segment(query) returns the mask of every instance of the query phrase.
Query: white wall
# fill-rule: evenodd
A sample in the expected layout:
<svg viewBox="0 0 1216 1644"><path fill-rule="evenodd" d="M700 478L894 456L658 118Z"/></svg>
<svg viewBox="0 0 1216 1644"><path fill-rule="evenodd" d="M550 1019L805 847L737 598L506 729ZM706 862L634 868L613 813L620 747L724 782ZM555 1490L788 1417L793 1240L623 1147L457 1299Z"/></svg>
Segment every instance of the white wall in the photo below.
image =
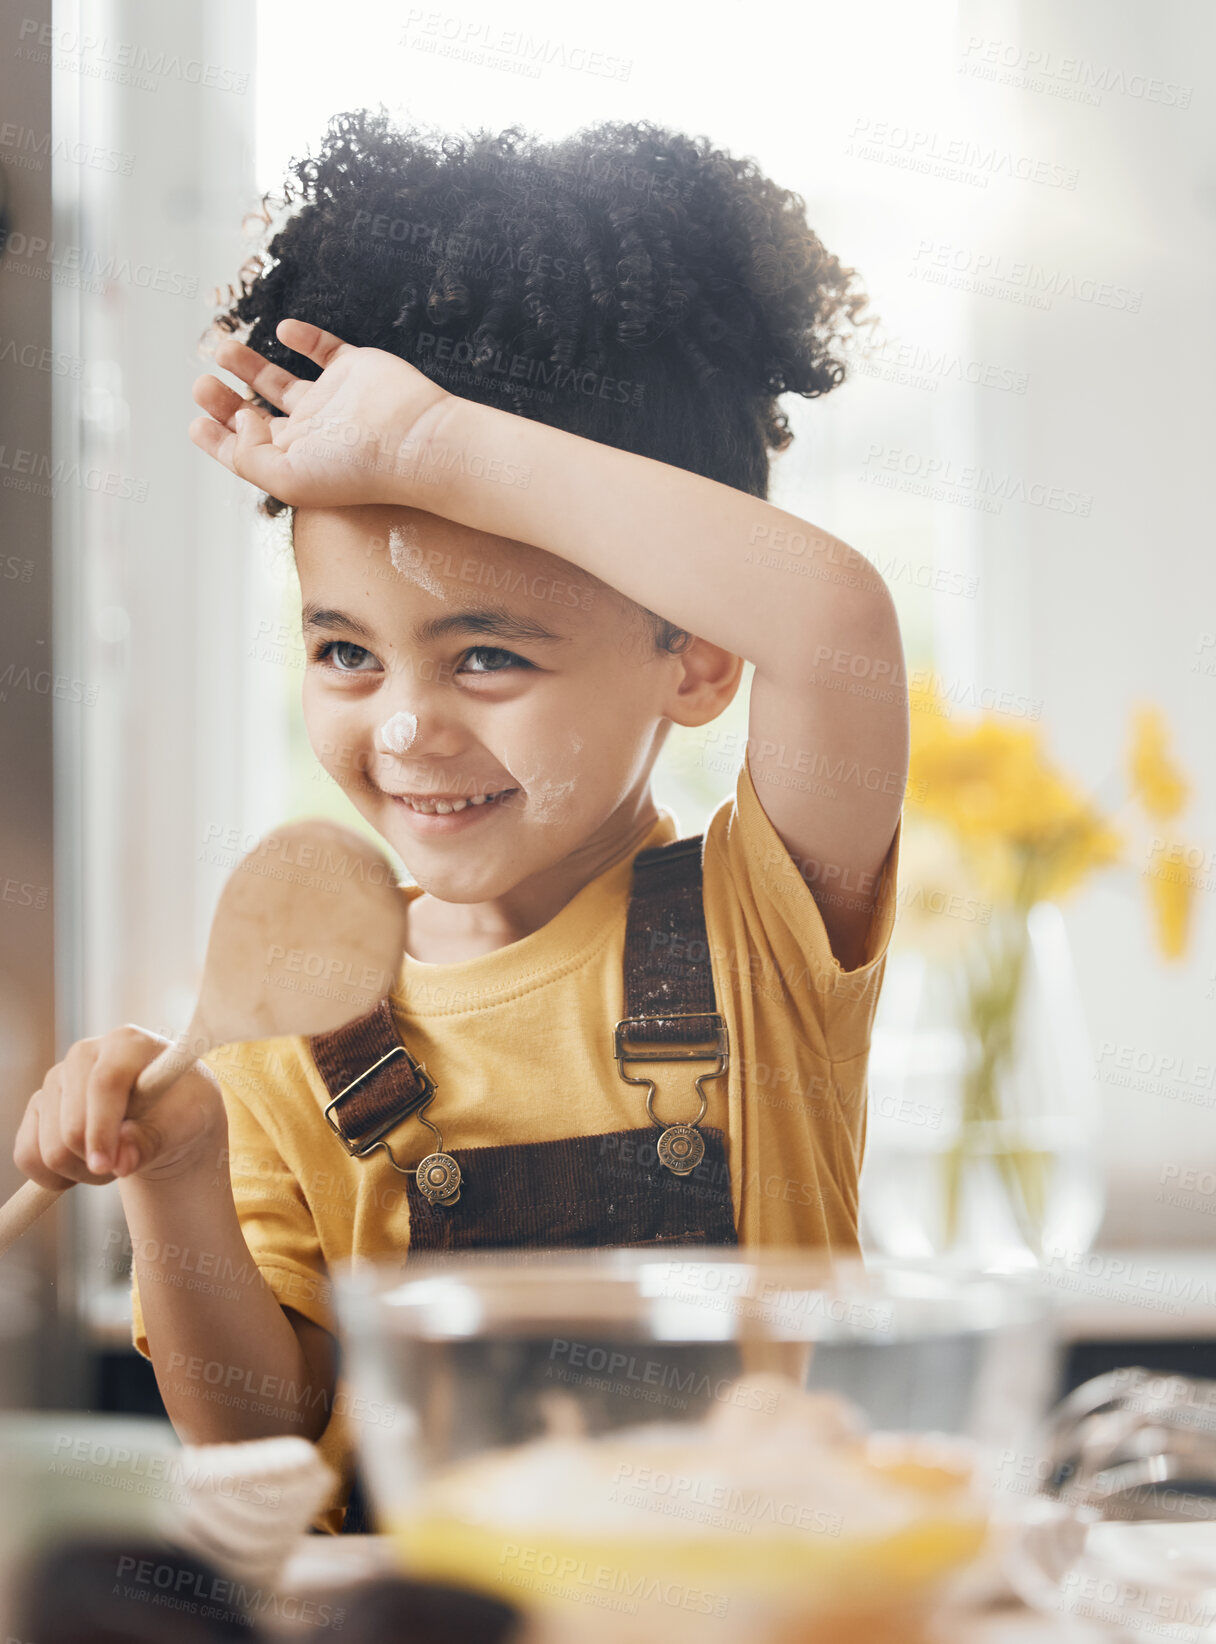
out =
<svg viewBox="0 0 1216 1644"><path fill-rule="evenodd" d="M1034 0L1022 6L970 3L961 9L963 32L1049 58L1043 91L969 80L977 121L1014 136L1022 151L1077 168L1075 191L1028 190L1019 220L1002 230L978 212L966 244L1039 265L1045 279L1075 277L1141 294L1138 311L1081 297L1054 296L1045 310L984 296L971 307L978 352L1017 358L1030 377L1025 399L990 395L976 438L985 463L1093 494L1089 518L1024 507L983 522L982 653L995 674L1015 676L1038 698L1059 758L1110 801L1126 790L1122 767L1130 708L1139 700L1158 702L1175 734L1177 755L1197 784L1191 808L1163 828L1128 819L1134 865L1070 906L1069 917L1103 1096L1110 1203L1102 1240L1212 1243L1216 1238L1216 1196L1211 1175L1184 1191L1182 1172L1216 1167L1216 645L1201 635L1216 636L1216 557L1211 523L1214 215L1216 15L1209 6L1075 0L1065 8ZM1189 959L1170 966L1157 957L1146 913L1145 846L1159 830L1205 852ZM1061 97L1085 74L1093 102Z"/></svg>

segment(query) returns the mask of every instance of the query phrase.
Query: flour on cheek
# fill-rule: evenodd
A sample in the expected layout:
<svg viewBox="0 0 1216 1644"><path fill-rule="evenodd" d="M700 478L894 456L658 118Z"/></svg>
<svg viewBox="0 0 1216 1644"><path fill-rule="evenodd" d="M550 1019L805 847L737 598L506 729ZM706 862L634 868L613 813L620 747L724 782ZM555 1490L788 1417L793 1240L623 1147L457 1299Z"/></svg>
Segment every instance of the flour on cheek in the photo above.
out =
<svg viewBox="0 0 1216 1644"><path fill-rule="evenodd" d="M560 823L568 818L577 778L569 771L569 759L563 761L560 773L546 775L543 769L538 767L530 776L508 761L504 761L515 782L524 790L530 820L540 824ZM572 752L577 753L583 746L582 738L572 733Z"/></svg>

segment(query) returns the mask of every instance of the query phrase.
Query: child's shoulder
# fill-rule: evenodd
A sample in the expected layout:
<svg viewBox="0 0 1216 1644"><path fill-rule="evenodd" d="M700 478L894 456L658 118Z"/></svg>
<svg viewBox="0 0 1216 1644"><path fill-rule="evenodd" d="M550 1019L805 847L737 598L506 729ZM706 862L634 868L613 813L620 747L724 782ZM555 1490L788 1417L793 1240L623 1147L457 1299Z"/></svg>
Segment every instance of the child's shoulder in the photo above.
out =
<svg viewBox="0 0 1216 1644"><path fill-rule="evenodd" d="M249 1106L259 1108L277 1094L310 1090L316 1077L306 1037L284 1036L221 1046L204 1058L205 1065L219 1081L226 1096L233 1095Z"/></svg>

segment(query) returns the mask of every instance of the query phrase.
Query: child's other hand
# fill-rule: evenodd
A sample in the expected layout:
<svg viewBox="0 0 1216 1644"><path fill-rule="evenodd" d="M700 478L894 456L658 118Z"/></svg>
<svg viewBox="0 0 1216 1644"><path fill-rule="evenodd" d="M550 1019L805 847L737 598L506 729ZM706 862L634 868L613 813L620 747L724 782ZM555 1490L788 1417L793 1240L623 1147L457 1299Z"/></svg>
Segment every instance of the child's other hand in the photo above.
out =
<svg viewBox="0 0 1216 1644"><path fill-rule="evenodd" d="M29 1101L16 1138L13 1157L21 1172L40 1185L57 1191L78 1182L96 1186L121 1177L138 1176L144 1179L175 1179L218 1151L226 1139L226 1117L219 1085L202 1064L194 1066L148 1107L132 1099L139 1074L165 1049L169 1041L129 1025L105 1035L78 1041L47 1075L41 1088Z"/></svg>
<svg viewBox="0 0 1216 1644"><path fill-rule="evenodd" d="M272 364L236 339L225 339L216 350L217 363L287 415L274 418L210 375L194 383L193 398L209 415L194 419L189 430L191 440L230 470L290 506L339 507L370 503L409 504L411 477L424 465L428 431L453 397L404 360L380 349L355 347L313 325L287 318L275 330L280 342L324 367L320 378L309 383Z"/></svg>

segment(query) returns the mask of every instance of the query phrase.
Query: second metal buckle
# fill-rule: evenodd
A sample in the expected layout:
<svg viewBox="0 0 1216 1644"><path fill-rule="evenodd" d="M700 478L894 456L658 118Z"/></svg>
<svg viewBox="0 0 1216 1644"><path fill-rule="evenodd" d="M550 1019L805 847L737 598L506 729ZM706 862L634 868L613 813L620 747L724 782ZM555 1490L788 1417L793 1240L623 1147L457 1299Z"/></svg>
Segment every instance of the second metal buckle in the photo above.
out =
<svg viewBox="0 0 1216 1644"><path fill-rule="evenodd" d="M431 1204L452 1205L459 1199L462 1182L460 1167L453 1157L442 1150L442 1137L438 1128L424 1114L438 1088L422 1063L410 1062L425 1092L423 1100L408 1112L389 1116L359 1138L353 1140L343 1132L333 1115L333 1110L340 1101L361 1085L385 1064L408 1052L404 1046L396 1046L372 1064L333 1097L323 1110L325 1118L351 1157L365 1158L380 1147L385 1151L393 1167L403 1175L414 1176L419 1191ZM384 1138L394 1127L415 1116L436 1136L436 1149L413 1167L402 1167Z"/></svg>
<svg viewBox="0 0 1216 1644"><path fill-rule="evenodd" d="M659 1159L667 1169L680 1176L691 1174L704 1156L704 1141L697 1127L705 1117L709 1101L702 1086L705 1079L720 1077L729 1064L728 1034L724 1018L717 1012L668 1012L660 1016L640 1016L623 1019L616 1024L614 1035L614 1055L620 1077L627 1082L647 1086L646 1111L653 1124L662 1130L657 1145ZM652 1079L632 1077L623 1070L626 1062L677 1062L714 1059L720 1063L714 1071L696 1076L695 1085L700 1101L699 1112L694 1120L664 1127L652 1111L656 1085ZM713 1041L715 1049L663 1047L663 1052L630 1050L626 1038L645 1039L639 1029L651 1022L694 1018L703 1020L710 1026L704 1038Z"/></svg>

